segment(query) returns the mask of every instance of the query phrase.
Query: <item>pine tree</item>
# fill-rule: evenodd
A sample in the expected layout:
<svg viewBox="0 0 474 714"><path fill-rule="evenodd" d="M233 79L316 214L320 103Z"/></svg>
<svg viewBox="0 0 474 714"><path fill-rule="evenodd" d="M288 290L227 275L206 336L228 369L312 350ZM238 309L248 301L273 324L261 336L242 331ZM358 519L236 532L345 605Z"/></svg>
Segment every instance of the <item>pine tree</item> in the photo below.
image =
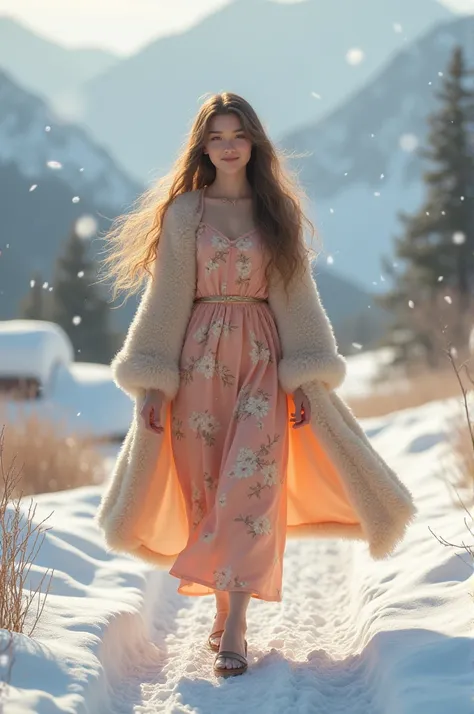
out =
<svg viewBox="0 0 474 714"><path fill-rule="evenodd" d="M467 80L471 73L466 68L462 49L458 47L454 52L441 88L437 96L440 102L440 108L429 117L428 147L420 154L434 166L424 174L426 198L419 212L412 216L400 214L405 233L395 241L395 253L403 262L405 271L396 274L385 261L385 269L395 281L395 288L380 301L397 314L397 328L405 327L411 323L409 301L424 305L425 312L436 311L441 286L445 294L451 290L457 296L460 317L469 307L474 285L474 94L467 88ZM430 350L430 337L421 325L417 325L415 339ZM455 329L456 337L461 338L460 331Z"/></svg>
<svg viewBox="0 0 474 714"><path fill-rule="evenodd" d="M113 353L112 340L109 329L109 306L94 284L96 275L95 263L87 257L88 243L78 236L73 226L62 255L56 261L53 293L52 320L63 328L71 340L78 360L108 363Z"/></svg>
<svg viewBox="0 0 474 714"><path fill-rule="evenodd" d="M51 293L45 289L42 275L36 270L31 277L30 289L23 299L20 306L20 316L22 319L41 320L50 320L51 310Z"/></svg>

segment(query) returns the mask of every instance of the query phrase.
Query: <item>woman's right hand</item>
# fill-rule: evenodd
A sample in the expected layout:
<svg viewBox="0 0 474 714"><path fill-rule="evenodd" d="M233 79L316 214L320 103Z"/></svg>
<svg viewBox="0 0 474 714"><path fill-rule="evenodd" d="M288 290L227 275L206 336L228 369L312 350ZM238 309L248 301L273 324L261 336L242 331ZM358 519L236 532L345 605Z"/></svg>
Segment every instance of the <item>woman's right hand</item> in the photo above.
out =
<svg viewBox="0 0 474 714"><path fill-rule="evenodd" d="M163 434L164 428L161 424L161 412L164 399L164 396L162 392L158 390L147 390L144 402L139 416L144 420L144 424L146 429L155 433Z"/></svg>

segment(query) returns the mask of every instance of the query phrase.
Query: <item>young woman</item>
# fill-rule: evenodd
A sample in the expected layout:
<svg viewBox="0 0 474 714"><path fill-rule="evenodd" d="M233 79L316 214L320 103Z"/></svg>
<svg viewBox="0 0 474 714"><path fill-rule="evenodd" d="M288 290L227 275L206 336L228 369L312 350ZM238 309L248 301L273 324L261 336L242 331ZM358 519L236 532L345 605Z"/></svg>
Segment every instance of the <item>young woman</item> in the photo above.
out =
<svg viewBox="0 0 474 714"><path fill-rule="evenodd" d="M214 594L216 612L208 642L216 654L214 669L222 677L240 674L247 669L246 613L250 598L281 602L284 549L287 537L341 537L367 540L374 559L388 556L400 540L416 511L409 491L375 451L346 405L334 391L344 380L345 365L313 280L303 232L305 222L301 196L252 107L242 97L226 92L209 98L198 111L187 145L168 179L145 193L134 212L119 219L109 235L110 254L104 261L108 276L115 276L115 291L134 292L149 272L146 288L122 349L111 363L116 383L135 400L134 418L96 517L111 550L130 553L166 569L179 580L178 592L192 596Z"/></svg>

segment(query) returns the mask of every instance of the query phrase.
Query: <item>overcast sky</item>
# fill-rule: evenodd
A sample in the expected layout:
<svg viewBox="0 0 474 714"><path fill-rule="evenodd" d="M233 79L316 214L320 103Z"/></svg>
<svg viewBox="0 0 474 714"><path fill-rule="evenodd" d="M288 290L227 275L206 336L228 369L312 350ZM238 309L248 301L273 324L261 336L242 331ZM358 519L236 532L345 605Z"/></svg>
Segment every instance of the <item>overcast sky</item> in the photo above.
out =
<svg viewBox="0 0 474 714"><path fill-rule="evenodd" d="M230 0L0 0L0 15L8 15L14 17L38 33L61 44L75 47L92 46L105 48L121 54L129 54L158 36L182 30L194 23L201 17L226 4ZM474 12L474 0L442 0L445 5L461 12ZM290 2L299 0L274 0ZM398 18L391 18L394 22Z"/></svg>

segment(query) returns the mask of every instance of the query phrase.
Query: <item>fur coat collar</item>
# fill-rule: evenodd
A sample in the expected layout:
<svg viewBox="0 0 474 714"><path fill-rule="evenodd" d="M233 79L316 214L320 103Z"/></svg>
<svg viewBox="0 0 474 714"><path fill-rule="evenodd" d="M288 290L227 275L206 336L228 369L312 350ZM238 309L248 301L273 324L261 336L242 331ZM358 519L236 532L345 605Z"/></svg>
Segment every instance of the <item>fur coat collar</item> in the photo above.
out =
<svg viewBox="0 0 474 714"><path fill-rule="evenodd" d="M153 271L127 333L123 346L111 363L114 382L134 400L134 416L111 475L105 486L96 518L110 550L129 554L167 569L186 545L189 535L185 506L173 458L171 436L171 404L180 384L179 359L194 300L196 281L196 232L202 216L204 192L200 189L179 195L167 210ZM319 296L308 260L304 277L290 283L287 300L280 277L273 271L269 286L269 303L274 315L282 347L282 357L278 366L279 383L288 396L288 414L294 409L292 393L301 386L311 402L311 424L301 429L292 429L289 422L289 455L287 475L287 537L339 537L366 541L373 559L385 558L393 552L416 513L411 493L373 447L347 405L335 391L344 381L346 362L338 352L332 328ZM147 388L161 389L166 396L162 417L163 435L146 431L139 415Z"/></svg>

